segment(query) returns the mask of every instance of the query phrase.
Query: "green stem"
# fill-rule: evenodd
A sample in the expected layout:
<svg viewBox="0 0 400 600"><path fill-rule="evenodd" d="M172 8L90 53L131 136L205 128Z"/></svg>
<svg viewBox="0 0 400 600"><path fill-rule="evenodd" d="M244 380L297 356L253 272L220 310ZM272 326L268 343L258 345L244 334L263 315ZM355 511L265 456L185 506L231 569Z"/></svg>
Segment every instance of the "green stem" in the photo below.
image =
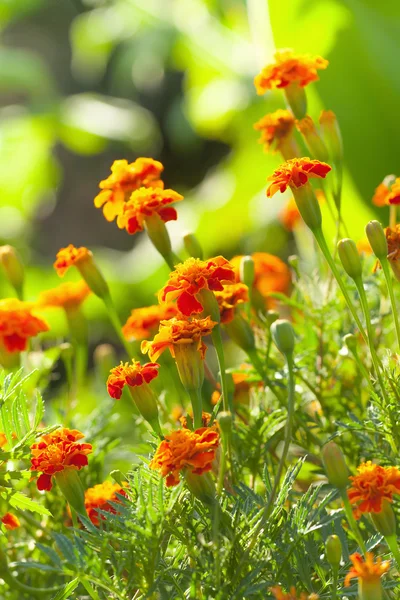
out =
<svg viewBox="0 0 400 600"><path fill-rule="evenodd" d="M201 391L198 387L197 389L193 389L187 390L190 397L191 402L193 411L193 417L194 429L202 428L202 398Z"/></svg>
<svg viewBox="0 0 400 600"><path fill-rule="evenodd" d="M341 277L338 269L331 255L324 236L321 229L314 229L313 233L318 244L341 290L350 311L361 334L365 342L368 343L368 339L366 333L355 308L352 302L345 285Z"/></svg>
<svg viewBox="0 0 400 600"><path fill-rule="evenodd" d="M385 539L397 563L399 569L400 567L400 553L396 536L395 534L391 536L385 536Z"/></svg>
<svg viewBox="0 0 400 600"><path fill-rule="evenodd" d="M353 514L352 508L345 489L341 489L340 492L342 499L346 516L350 527L356 539L358 544L364 555L366 554L366 547L357 523Z"/></svg>
<svg viewBox="0 0 400 600"><path fill-rule="evenodd" d="M332 600L337 600L337 594L338 576L338 568L336 567L332 567Z"/></svg>
<svg viewBox="0 0 400 600"><path fill-rule="evenodd" d="M133 355L133 351L130 345L124 337L122 331L122 326L110 294L109 296L104 298L104 303L108 311L109 317L112 324L116 333L124 348L130 360Z"/></svg>
<svg viewBox="0 0 400 600"><path fill-rule="evenodd" d="M213 329L212 334L212 340L216 351L217 357L220 373L221 385L221 389L223 400L223 411L229 411L233 414L233 402L229 395L227 380L226 375L225 358L222 339L221 332L221 328L218 323Z"/></svg>
<svg viewBox="0 0 400 600"><path fill-rule="evenodd" d="M396 302L394 297L391 272L388 260L385 258L380 260L381 264L384 274L390 299L393 317L395 325L398 347L400 351L400 327L397 310Z"/></svg>

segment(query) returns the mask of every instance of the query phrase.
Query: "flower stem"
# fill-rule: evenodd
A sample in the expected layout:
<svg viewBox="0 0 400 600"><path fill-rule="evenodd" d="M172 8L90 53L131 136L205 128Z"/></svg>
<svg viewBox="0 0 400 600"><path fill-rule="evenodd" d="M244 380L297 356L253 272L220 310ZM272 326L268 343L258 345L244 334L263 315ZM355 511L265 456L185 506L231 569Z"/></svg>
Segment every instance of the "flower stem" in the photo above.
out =
<svg viewBox="0 0 400 600"><path fill-rule="evenodd" d="M336 567L332 567L332 600L337 600L337 594L338 574L338 567L334 566Z"/></svg>
<svg viewBox="0 0 400 600"><path fill-rule="evenodd" d="M366 554L366 546L361 534L360 530L353 514L352 508L345 489L341 489L340 492L342 499L346 516L350 527L356 539L358 544L364 555Z"/></svg>
<svg viewBox="0 0 400 600"><path fill-rule="evenodd" d="M380 260L381 264L384 274L390 299L393 317L395 325L398 347L400 352L400 327L397 310L396 302L394 296L393 289L391 272L388 260L385 258Z"/></svg>
<svg viewBox="0 0 400 600"><path fill-rule="evenodd" d="M230 411L233 415L233 403L229 396L227 380L226 375L225 358L222 339L221 332L221 328L218 323L213 329L212 334L212 340L216 351L220 373L221 385L221 390L223 398L223 411Z"/></svg>
<svg viewBox="0 0 400 600"><path fill-rule="evenodd" d="M124 348L129 358L133 357L133 351L130 345L124 337L122 333L122 326L110 294L108 296L104 298L104 303L108 311L108 315L116 333Z"/></svg>
<svg viewBox="0 0 400 600"><path fill-rule="evenodd" d="M189 389L188 392L191 401L193 412L193 419L194 429L202 428L202 400L201 391L198 387L197 389Z"/></svg>
<svg viewBox="0 0 400 600"><path fill-rule="evenodd" d="M385 536L385 539L397 563L399 569L400 567L400 553L396 536L395 534L390 536Z"/></svg>

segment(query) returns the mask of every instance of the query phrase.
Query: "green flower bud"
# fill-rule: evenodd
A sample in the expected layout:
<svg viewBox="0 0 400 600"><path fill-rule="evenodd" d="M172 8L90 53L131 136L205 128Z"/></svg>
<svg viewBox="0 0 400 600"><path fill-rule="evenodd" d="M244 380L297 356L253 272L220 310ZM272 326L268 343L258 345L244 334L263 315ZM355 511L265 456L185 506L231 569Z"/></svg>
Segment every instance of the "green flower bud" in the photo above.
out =
<svg viewBox="0 0 400 600"><path fill-rule="evenodd" d="M203 259L203 251L201 246L196 236L192 233L188 233L183 236L183 240L185 248L188 253L190 257L196 258Z"/></svg>
<svg viewBox="0 0 400 600"><path fill-rule="evenodd" d="M341 133L335 113L329 110L322 110L319 121L323 138L328 148L335 163L340 163L343 158L343 145Z"/></svg>
<svg viewBox="0 0 400 600"><path fill-rule="evenodd" d="M322 448L322 458L326 474L330 484L339 489L340 490L344 490L347 486L349 482L349 471L343 454L339 446L334 442L329 442Z"/></svg>
<svg viewBox="0 0 400 600"><path fill-rule="evenodd" d="M292 326L290 322L282 319L277 319L271 326L271 333L274 341L277 347L281 353L285 355L289 355L293 353L295 341L294 331Z"/></svg>
<svg viewBox="0 0 400 600"><path fill-rule="evenodd" d="M388 246L385 233L381 223L375 220L371 220L366 226L365 230L368 240L375 255L379 259L385 259L388 254Z"/></svg>
<svg viewBox="0 0 400 600"><path fill-rule="evenodd" d="M226 438L230 438L232 431L232 424L233 420L232 415L229 411L223 412L225 411L218 413L217 420L218 421L220 428L221 432Z"/></svg>
<svg viewBox="0 0 400 600"><path fill-rule="evenodd" d="M255 272L255 266L253 258L250 256L245 256L241 259L240 268L240 279L244 284L248 286L249 290L251 290L254 282Z"/></svg>
<svg viewBox="0 0 400 600"><path fill-rule="evenodd" d="M361 261L355 242L349 238L345 238L338 242L338 250L340 259L342 263L343 267L349 276L353 279L359 279L362 275L362 265Z"/></svg>
<svg viewBox="0 0 400 600"><path fill-rule="evenodd" d="M326 553L326 557L329 563L334 569L339 567L342 555L342 548L340 540L337 535L330 535L326 541L325 547Z"/></svg>
<svg viewBox="0 0 400 600"><path fill-rule="evenodd" d="M22 297L24 278L24 269L23 264L15 248L9 245L0 246L0 263L9 282L14 288L20 298Z"/></svg>

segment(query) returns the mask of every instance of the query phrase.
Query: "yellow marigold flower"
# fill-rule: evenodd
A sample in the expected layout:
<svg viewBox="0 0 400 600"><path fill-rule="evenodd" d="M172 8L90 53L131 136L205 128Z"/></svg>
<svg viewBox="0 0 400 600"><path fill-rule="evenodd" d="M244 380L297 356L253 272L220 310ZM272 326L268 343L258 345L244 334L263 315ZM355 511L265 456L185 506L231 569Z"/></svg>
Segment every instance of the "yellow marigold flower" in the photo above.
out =
<svg viewBox="0 0 400 600"><path fill-rule="evenodd" d="M328 172L331 171L331 167L326 163L306 157L288 160L277 169L274 172L267 180L271 182L266 193L267 197L271 197L279 190L282 194L289 187L294 188L298 188L306 184L310 178L325 178Z"/></svg>
<svg viewBox="0 0 400 600"><path fill-rule="evenodd" d="M113 483L106 481L87 489L84 496L85 500L85 507L89 518L95 526L99 526L100 520L106 518L99 514L99 510L113 514L117 514L117 510L109 503L121 503L120 495L126 497L125 487L128 485L125 481L122 486L117 483Z"/></svg>
<svg viewBox="0 0 400 600"><path fill-rule="evenodd" d="M132 360L132 364L120 362L120 365L112 369L107 381L107 387L109 395L113 398L120 399L124 386L127 385L131 387L140 386L148 383L158 376L159 363L148 363L142 366L140 362Z"/></svg>
<svg viewBox="0 0 400 600"><path fill-rule="evenodd" d="M295 124L295 119L292 113L287 110L279 109L273 113L265 115L264 117L254 124L254 129L261 132L260 143L264 144L265 151L271 151L276 152L281 150L287 139L292 136Z"/></svg>
<svg viewBox="0 0 400 600"><path fill-rule="evenodd" d="M54 264L54 268L56 269L58 275L62 277L71 266L76 266L81 263L92 259L92 252L85 247L80 247L78 248L71 244L68 247L60 249L56 256L56 260Z"/></svg>
<svg viewBox="0 0 400 600"><path fill-rule="evenodd" d="M347 493L351 504L356 504L356 516L360 513L377 513L381 512L383 499L392 502L394 494L400 494L400 470L396 467L382 467L369 461L360 465L357 469L358 474L349 478L352 484Z"/></svg>
<svg viewBox="0 0 400 600"><path fill-rule="evenodd" d="M180 478L180 471L189 470L192 474L199 475L211 470L219 443L219 436L216 428L211 428L203 427L192 431L185 429L181 429L173 432L166 436L159 446L154 456L149 465L151 469L159 471L163 477L166 477L166 485L169 487L178 485Z"/></svg>
<svg viewBox="0 0 400 600"><path fill-rule="evenodd" d="M271 308L274 304L269 295L274 292L278 292L286 294L289 292L291 280L289 268L282 260L275 256L264 252L256 252L251 255L254 261L255 275L253 285L253 289L259 293L268 308ZM236 256L230 261L235 270L236 281L240 281L240 264L243 256Z"/></svg>
<svg viewBox="0 0 400 600"><path fill-rule="evenodd" d="M170 189L165 190L160 188L151 189L142 187L132 193L129 200L123 204L117 218L117 224L120 229L126 229L127 232L132 235L144 229L146 219L156 214L165 222L178 219L176 209L170 206L173 203L183 200L183 196Z"/></svg>
<svg viewBox="0 0 400 600"><path fill-rule="evenodd" d="M45 321L35 316L32 312L34 305L31 303L23 302L13 298L11 299L0 300L0 345L3 345L6 351L10 353L19 352L26 350L28 339L37 335L42 332L48 331L49 327Z"/></svg>
<svg viewBox="0 0 400 600"><path fill-rule="evenodd" d="M86 282L81 280L77 282L69 282L62 284L55 288L41 292L38 299L38 305L45 307L56 307L65 308L66 310L78 308L84 301L91 292L91 291Z"/></svg>
<svg viewBox="0 0 400 600"><path fill-rule="evenodd" d="M298 596L295 587L291 587L290 592L286 593L283 590L281 586L273 586L270 591L274 596L276 600L318 600L319 596L314 593L310 595L302 591Z"/></svg>
<svg viewBox="0 0 400 600"><path fill-rule="evenodd" d="M346 587L350 585L352 578L356 578L365 582L379 582L382 575L388 571L390 567L390 561L383 561L379 556L376 562L374 562L374 556L372 552L367 552L364 560L362 556L358 553L351 554L350 558L353 564L349 572L346 576L344 583Z"/></svg>
<svg viewBox="0 0 400 600"><path fill-rule="evenodd" d="M190 320L173 317L172 319L161 321L159 331L151 342L144 340L141 345L141 349L143 353L148 353L151 360L157 360L160 355L168 348L172 356L175 357L175 348L191 344L196 344L198 350L203 360L206 352L206 346L201 338L211 334L213 327L217 324L209 317Z"/></svg>
<svg viewBox="0 0 400 600"><path fill-rule="evenodd" d="M222 291L215 292L215 296L217 300L220 311L221 319L221 323L228 323L233 320L235 313L235 309L237 305L248 302L249 300L248 289L247 285L240 283L230 284L224 286Z"/></svg>
<svg viewBox="0 0 400 600"><path fill-rule="evenodd" d="M159 299L160 303L168 302L177 299L177 307L180 312L186 316L196 313L202 312L204 308L199 299L199 293L203 290L209 290L213 292L223 290L223 283L234 282L235 277L232 265L226 259L221 256L216 257L205 261L199 259L189 258L183 263L176 265L175 270L170 273L169 279L166 285L159 293Z"/></svg>
<svg viewBox="0 0 400 600"><path fill-rule="evenodd" d="M329 62L320 56L300 55L295 54L293 50L287 49L285 50L280 50L275 53L275 62L263 68L260 74L256 76L254 81L257 93L261 95L269 90L285 88L291 84L295 83L302 87L306 86L310 83L319 80L317 70L327 69Z"/></svg>
<svg viewBox="0 0 400 600"><path fill-rule="evenodd" d="M388 205L396 205L400 204L400 179L390 174L376 189L372 201L376 206L380 207Z"/></svg>
<svg viewBox="0 0 400 600"><path fill-rule="evenodd" d="M175 302L170 302L160 305L154 305L141 308L133 309L126 323L122 328L123 336L129 341L147 339L152 336L162 320L167 320L177 315L178 311Z"/></svg>
<svg viewBox="0 0 400 600"><path fill-rule="evenodd" d="M20 527L20 522L18 518L14 515L13 514L8 512L1 519L1 521L7 530L12 530L16 529Z"/></svg>
<svg viewBox="0 0 400 600"><path fill-rule="evenodd" d="M96 208L103 208L103 213L107 221L113 221L120 212L131 193L141 187L163 188L163 183L160 179L160 175L164 168L161 163L150 158L139 158L134 162L129 164L127 160L115 160L111 168L111 175L106 179L100 182L99 186L102 190L96 197L94 201Z"/></svg>

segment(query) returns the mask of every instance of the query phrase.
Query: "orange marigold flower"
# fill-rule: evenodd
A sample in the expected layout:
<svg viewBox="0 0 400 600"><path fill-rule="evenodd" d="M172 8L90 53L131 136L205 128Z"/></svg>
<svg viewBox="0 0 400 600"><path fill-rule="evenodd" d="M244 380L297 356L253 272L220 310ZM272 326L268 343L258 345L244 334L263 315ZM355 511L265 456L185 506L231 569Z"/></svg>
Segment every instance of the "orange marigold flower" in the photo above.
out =
<svg viewBox="0 0 400 600"><path fill-rule="evenodd" d="M331 167L326 163L306 157L291 159L282 164L267 180L272 182L267 189L266 196L271 198L278 190L282 193L286 190L288 186L297 188L306 184L310 178L325 178L328 172L331 171Z"/></svg>
<svg viewBox="0 0 400 600"><path fill-rule="evenodd" d="M178 219L176 209L170 206L173 203L183 200L183 196L173 190L169 189L166 190L159 188L152 189L143 187L133 192L129 200L124 203L117 218L117 224L120 229L125 229L131 235L143 230L146 219L156 214L165 222Z"/></svg>
<svg viewBox="0 0 400 600"><path fill-rule="evenodd" d="M61 284L55 288L41 292L38 299L38 305L46 307L59 307L64 308L67 310L77 308L79 307L91 292L91 291L85 281L81 280L77 282L69 282Z"/></svg>
<svg viewBox="0 0 400 600"><path fill-rule="evenodd" d="M397 260L400 256L400 224L397 224L395 228L391 228L389 227L385 228L385 233L388 245L388 256L389 260L393 261Z"/></svg>
<svg viewBox="0 0 400 600"><path fill-rule="evenodd" d="M207 289L214 292L223 290L223 283L234 282L235 277L232 265L226 259L221 256L204 261L197 258L189 258L183 263L176 265L175 270L170 273L169 279L166 285L159 293L159 301L162 303L171 301L177 298L177 309L185 315L189 316L193 313L199 313L203 311L203 306L199 300L198 294L203 289Z"/></svg>
<svg viewBox="0 0 400 600"><path fill-rule="evenodd" d="M273 586L270 591L274 596L276 600L318 600L319 596L317 594L313 594L309 595L302 591L298 597L295 587L291 587L290 592L286 593L283 590L281 586Z"/></svg>
<svg viewBox="0 0 400 600"><path fill-rule="evenodd" d="M164 168L160 162L149 158L139 158L134 162L129 164L127 160L115 160L111 168L111 175L106 179L100 182L99 186L102 190L93 201L97 209L103 207L104 217L110 222L114 220L123 207L125 201L127 201L131 193L141 187L162 188L164 183L160 180L160 175Z"/></svg>
<svg viewBox="0 0 400 600"><path fill-rule="evenodd" d="M233 320L236 306L249 301L248 289L247 285L241 283L229 284L224 286L222 291L214 293L219 306L222 323L227 323Z"/></svg>
<svg viewBox="0 0 400 600"><path fill-rule="evenodd" d="M162 320L170 319L178 314L176 303L172 302L171 302L160 305L154 305L141 308L133 309L126 323L122 328L123 336L129 341L147 339L152 336Z"/></svg>
<svg viewBox="0 0 400 600"><path fill-rule="evenodd" d="M182 345L196 343L202 359L204 359L206 351L206 346L202 339L205 335L210 335L216 323L209 316L205 318L189 320L185 319L173 318L168 320L162 321L158 332L152 341L148 341L144 340L141 345L141 349L143 353L149 353L150 360L157 360L160 355L168 348L172 356L175 357L175 345L181 346Z"/></svg>
<svg viewBox="0 0 400 600"><path fill-rule="evenodd" d="M366 237L357 241L356 246L359 253L368 256L372 255L372 249L370 244L367 238Z"/></svg>
<svg viewBox="0 0 400 600"><path fill-rule="evenodd" d="M296 54L290 49L286 49L275 52L275 62L263 68L260 74L256 76L254 81L257 93L262 96L267 90L280 89L286 87L293 83L297 83L299 86L303 87L319 79L317 70L326 69L329 64L327 60L319 56L301 55Z"/></svg>
<svg viewBox="0 0 400 600"><path fill-rule="evenodd" d="M379 581L382 575L388 571L390 567L390 561L383 561L379 556L376 562L374 562L374 554L368 551L365 556L365 561L359 553L355 553L350 556L350 558L353 564L349 572L346 576L344 583L345 587L350 586L352 578L357 578L367 582Z"/></svg>
<svg viewBox="0 0 400 600"><path fill-rule="evenodd" d="M383 182L377 186L372 201L376 206L380 207L388 205L396 205L400 204L400 178L396 178L394 175L390 175L385 178Z"/></svg>
<svg viewBox="0 0 400 600"><path fill-rule="evenodd" d="M13 514L8 512L1 519L1 521L7 530L12 530L16 529L20 527L20 522L18 518L14 515Z"/></svg>
<svg viewBox="0 0 400 600"><path fill-rule="evenodd" d="M107 387L109 395L113 398L120 399L124 386L127 385L131 387L140 386L146 383L150 383L158 374L159 364L155 363L148 363L142 366L140 362L132 360L132 363L120 363L120 365L112 369L107 381Z"/></svg>
<svg viewBox="0 0 400 600"><path fill-rule="evenodd" d="M31 470L36 471L41 473L37 481L37 487L40 491L44 490L48 491L52 489L52 476L61 471L66 470L79 470L88 464L88 460L87 455L92 452L92 444L77 442L85 436L80 431L63 428L59 428L51 433L43 435L38 443L34 443L31 447Z"/></svg>
<svg viewBox="0 0 400 600"><path fill-rule="evenodd" d="M121 503L121 500L118 496L126 497L127 495L124 488L128 485L125 481L122 486L117 483L113 483L107 481L89 488L85 491L85 506L88 516L94 525L98 527L100 520L106 518L98 513L99 510L117 515L117 510L109 503Z"/></svg>
<svg viewBox="0 0 400 600"><path fill-rule="evenodd" d="M71 244L68 247L60 249L56 256L56 260L53 267L57 270L58 275L62 277L71 266L75 266L81 262L92 258L92 252L85 247L80 247L78 248Z"/></svg>
<svg viewBox="0 0 400 600"><path fill-rule="evenodd" d="M18 352L26 350L28 339L37 335L42 332L48 331L49 327L45 321L35 316L32 312L34 306L32 303L24 302L13 298L11 299L0 300L0 341L4 346L7 352Z"/></svg>
<svg viewBox="0 0 400 600"><path fill-rule="evenodd" d="M386 500L392 503L394 494L400 494L400 470L396 467L382 467L369 461L360 465L357 469L358 474L349 478L352 484L347 493L351 503L357 505L357 512L366 513L374 512L379 513L382 509L382 501Z"/></svg>
<svg viewBox="0 0 400 600"><path fill-rule="evenodd" d="M295 119L292 113L288 110L279 109L273 113L265 115L264 117L254 124L254 129L261 132L260 143L264 144L265 151L272 150L274 153L280 150L283 142L292 134L295 124Z"/></svg>
<svg viewBox="0 0 400 600"><path fill-rule="evenodd" d="M291 279L289 268L282 260L275 256L264 252L256 252L251 255L254 261L255 273L253 287L262 297L265 301L268 308L274 305L274 303L269 296L271 293L276 292L287 294L289 291ZM235 269L236 281L240 281L240 266L243 256L236 256L230 260Z"/></svg>
<svg viewBox="0 0 400 600"><path fill-rule="evenodd" d="M180 471L188 469L194 474L200 475L211 470L219 443L219 435L215 428L208 428L204 427L192 431L188 429L180 429L171 433L162 441L149 465L151 469L160 471L161 475L166 478L166 484L168 487L177 485L180 480Z"/></svg>

